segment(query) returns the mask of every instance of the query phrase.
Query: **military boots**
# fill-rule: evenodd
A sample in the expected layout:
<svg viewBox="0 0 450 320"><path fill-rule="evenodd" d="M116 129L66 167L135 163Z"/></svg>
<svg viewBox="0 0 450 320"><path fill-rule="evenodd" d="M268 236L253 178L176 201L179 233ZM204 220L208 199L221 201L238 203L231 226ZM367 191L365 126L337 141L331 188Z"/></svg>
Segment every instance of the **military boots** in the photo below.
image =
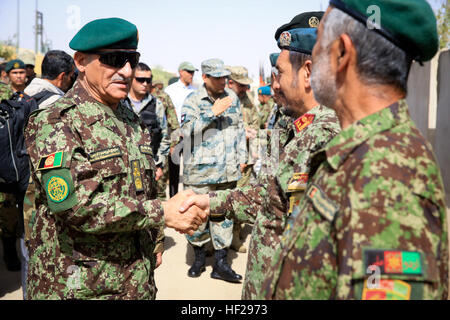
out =
<svg viewBox="0 0 450 320"><path fill-rule="evenodd" d="M198 277L202 274L201 273L205 271L205 262L206 254L204 246L199 247L197 246L193 246L194 250L195 258L195 260L192 266L188 271L188 276L191 277Z"/></svg>
<svg viewBox="0 0 450 320"><path fill-rule="evenodd" d="M218 279L230 282L238 283L242 280L242 276L236 273L232 270L227 261L227 257L228 249L215 250L215 260L212 273L211 274L211 278Z"/></svg>
<svg viewBox="0 0 450 320"><path fill-rule="evenodd" d="M2 237L4 258L4 261L6 265L8 271L20 271L21 269L21 263L17 254L16 245L16 238L14 237Z"/></svg>

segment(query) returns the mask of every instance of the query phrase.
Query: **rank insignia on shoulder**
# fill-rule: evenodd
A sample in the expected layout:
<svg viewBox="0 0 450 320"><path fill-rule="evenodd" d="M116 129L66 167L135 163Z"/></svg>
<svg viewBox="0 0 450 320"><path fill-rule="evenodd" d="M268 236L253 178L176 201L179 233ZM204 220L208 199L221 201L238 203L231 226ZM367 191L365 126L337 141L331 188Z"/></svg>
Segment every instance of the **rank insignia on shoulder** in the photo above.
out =
<svg viewBox="0 0 450 320"><path fill-rule="evenodd" d="M60 151L43 157L40 159L37 170L44 170L49 169L58 168L62 166L64 152Z"/></svg>
<svg viewBox="0 0 450 320"><path fill-rule="evenodd" d="M298 133L304 129L308 126L314 121L315 115L313 114L306 114L294 121L294 124L297 132Z"/></svg>
<svg viewBox="0 0 450 320"><path fill-rule="evenodd" d="M48 180L47 185L47 193L50 200L56 203L59 203L65 200L69 194L69 185L67 181L62 177L58 176L53 176Z"/></svg>
<svg viewBox="0 0 450 320"><path fill-rule="evenodd" d="M382 274L416 275L422 275L422 258L420 252L410 251L380 250L378 249L366 249L364 252L364 260L366 268L373 267L378 267L381 275Z"/></svg>
<svg viewBox="0 0 450 320"><path fill-rule="evenodd" d="M362 295L362 300L410 300L411 294L411 285L404 281L400 280L385 279L381 279L377 282L373 283L369 283L368 280L365 280Z"/></svg>
<svg viewBox="0 0 450 320"><path fill-rule="evenodd" d="M306 189L306 187L308 180L308 173L294 173L294 174L290 181L289 180L288 189L290 191L301 191Z"/></svg>
<svg viewBox="0 0 450 320"><path fill-rule="evenodd" d="M143 184L140 167L140 161L138 160L135 160L131 161L131 166L133 179L136 191L137 192L139 192L144 191Z"/></svg>

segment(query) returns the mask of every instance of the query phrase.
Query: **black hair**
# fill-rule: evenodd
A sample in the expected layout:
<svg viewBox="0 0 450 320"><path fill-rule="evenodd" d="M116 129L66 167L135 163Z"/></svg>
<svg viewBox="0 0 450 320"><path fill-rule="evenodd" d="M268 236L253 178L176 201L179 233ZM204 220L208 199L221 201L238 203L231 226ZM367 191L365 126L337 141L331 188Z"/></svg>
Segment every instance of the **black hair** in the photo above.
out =
<svg viewBox="0 0 450 320"><path fill-rule="evenodd" d="M52 50L47 52L43 60L41 69L42 71L42 78L45 79L52 80L56 79L59 74L63 72L69 74L75 67L74 61L72 57L64 51L58 50Z"/></svg>
<svg viewBox="0 0 450 320"><path fill-rule="evenodd" d="M146 64L141 62L139 62L136 68L137 70L142 71L152 71L150 67Z"/></svg>

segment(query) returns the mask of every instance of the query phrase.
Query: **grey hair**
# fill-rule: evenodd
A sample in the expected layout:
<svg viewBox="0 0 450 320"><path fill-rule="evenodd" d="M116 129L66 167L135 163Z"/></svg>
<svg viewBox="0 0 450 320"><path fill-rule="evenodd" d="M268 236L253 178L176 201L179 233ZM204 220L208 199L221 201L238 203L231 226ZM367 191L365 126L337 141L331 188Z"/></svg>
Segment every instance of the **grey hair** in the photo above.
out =
<svg viewBox="0 0 450 320"><path fill-rule="evenodd" d="M324 27L322 39L322 48L329 49L332 42L344 33L350 37L356 49L357 55L357 68L361 81L367 85L375 85L386 84L394 86L406 93L408 76L412 60L408 57L404 51L376 32L370 30L363 24L339 9L333 8L326 17L322 21Z"/></svg>

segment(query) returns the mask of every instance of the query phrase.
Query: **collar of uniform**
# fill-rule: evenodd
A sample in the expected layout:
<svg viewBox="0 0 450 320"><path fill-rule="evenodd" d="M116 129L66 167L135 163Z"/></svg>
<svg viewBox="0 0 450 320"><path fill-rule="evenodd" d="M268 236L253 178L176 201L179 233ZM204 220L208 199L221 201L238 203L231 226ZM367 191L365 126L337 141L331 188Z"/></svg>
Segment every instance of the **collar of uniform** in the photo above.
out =
<svg viewBox="0 0 450 320"><path fill-rule="evenodd" d="M333 138L325 148L328 163L336 171L343 162L344 162L354 149L373 136L379 133L390 129L401 123L408 121L409 117L408 108L405 100L401 100L393 104L352 124Z"/></svg>
<svg viewBox="0 0 450 320"><path fill-rule="evenodd" d="M201 100L207 100L211 103L214 104L215 100L211 97L209 95L207 91L206 86L204 83L203 86L200 87L199 92L199 93ZM223 98L229 95L227 91L227 88L225 88L224 93L218 98Z"/></svg>
<svg viewBox="0 0 450 320"><path fill-rule="evenodd" d="M292 122L294 129L295 129L295 125L296 121L300 119L306 115L313 115L315 116L312 122L316 121L325 110L323 105L317 105L299 117L295 119L294 118ZM304 130L302 130L298 132L295 130L295 134L299 134Z"/></svg>

